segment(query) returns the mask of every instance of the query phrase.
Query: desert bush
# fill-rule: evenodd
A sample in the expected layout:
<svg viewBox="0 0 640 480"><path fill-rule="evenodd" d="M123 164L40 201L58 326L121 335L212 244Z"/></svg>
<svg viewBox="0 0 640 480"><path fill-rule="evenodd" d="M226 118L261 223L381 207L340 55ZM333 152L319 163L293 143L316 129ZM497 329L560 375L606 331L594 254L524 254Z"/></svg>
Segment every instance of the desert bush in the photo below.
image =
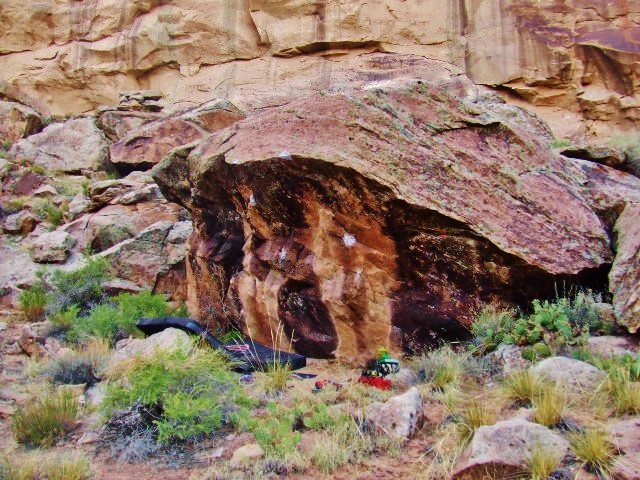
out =
<svg viewBox="0 0 640 480"><path fill-rule="evenodd" d="M267 394L282 392L286 387L289 380L291 379L292 371L291 365L287 363L274 362L269 364L268 364L262 376L261 380L262 386Z"/></svg>
<svg viewBox="0 0 640 480"><path fill-rule="evenodd" d="M109 383L106 399L103 403L106 413L111 416L116 409L125 410L141 405L148 411L154 412L154 418L151 422L160 443L166 445L168 442L199 438L212 433L229 420L229 414L240 406L252 405L252 401L245 396L230 369L229 363L223 354L208 348L192 348L188 345L170 352L160 350L150 357L133 359L128 365L121 365L117 369L118 378Z"/></svg>
<svg viewBox="0 0 640 480"><path fill-rule="evenodd" d="M12 426L15 437L18 442L34 446L49 446L59 437L70 431L74 424L78 414L78 405L69 390L60 390L52 394L48 394L37 400L17 409L12 418Z"/></svg>
<svg viewBox="0 0 640 480"><path fill-rule="evenodd" d="M283 458L295 451L295 449L301 438L301 433L293 430L294 425L297 421L297 417L295 411L282 406L274 402L267 403L268 416L262 417L252 417L251 412L247 409L242 409L233 415L233 420L238 429L251 432L260 446L268 457L279 458Z"/></svg>
<svg viewBox="0 0 640 480"><path fill-rule="evenodd" d="M136 322L142 317L162 317L170 314L171 310L164 296L152 294L149 290L136 294L124 293L112 298L110 302L95 306L86 316L77 319L67 335L72 340L77 340L91 336L111 340L119 338L125 338L131 335L140 337L142 333L136 328Z"/></svg>
<svg viewBox="0 0 640 480"><path fill-rule="evenodd" d="M586 469L591 472L600 475L604 478L611 478L611 469L614 457L615 450L613 445L609 438L603 431L592 429L581 433L577 432L571 433L569 437L571 448L576 457L582 461Z"/></svg>
<svg viewBox="0 0 640 480"><path fill-rule="evenodd" d="M511 330L515 317L515 311L507 309L500 309L493 306L487 306L480 310L474 317L471 327L471 332L482 350L489 352L495 349L503 340L504 335Z"/></svg>
<svg viewBox="0 0 640 480"><path fill-rule="evenodd" d="M625 414L640 414L640 383L632 381L631 376L628 369L622 368L614 368L609 371L607 384L610 396L614 406L616 414L620 415Z"/></svg>
<svg viewBox="0 0 640 480"><path fill-rule="evenodd" d="M536 444L531 453L528 462L527 469L531 477L531 480L548 480L553 472L561 462L562 458L557 452L543 445Z"/></svg>
<svg viewBox="0 0 640 480"><path fill-rule="evenodd" d="M49 363L45 371L47 376L53 384L81 384L85 383L89 386L93 385L99 380L102 370L105 368L108 356L108 345L104 344L97 339L89 339L81 351L72 353L56 359Z"/></svg>
<svg viewBox="0 0 640 480"><path fill-rule="evenodd" d="M455 384L458 380L463 371L467 356L466 354L459 354L455 352L446 345L435 350L425 353L413 360L412 367L421 381L429 382L437 389L442 389L451 384Z"/></svg>
<svg viewBox="0 0 640 480"><path fill-rule="evenodd" d="M551 144L551 148L558 149L571 147L572 143L569 139L563 138L561 139L554 139Z"/></svg>
<svg viewBox="0 0 640 480"><path fill-rule="evenodd" d="M507 397L514 402L525 405L530 405L536 397L540 395L548 382L541 376L529 370L523 370L510 373L503 381L503 389Z"/></svg>
<svg viewBox="0 0 640 480"><path fill-rule="evenodd" d="M539 394L532 399L533 411L533 421L547 427L554 427L560 423L566 409L566 394L559 385L551 383L546 384Z"/></svg>
<svg viewBox="0 0 640 480"><path fill-rule="evenodd" d="M6 457L0 460L0 480L84 480L89 479L92 475L90 464L86 457L77 454L71 455L67 454L49 455L35 454L24 457L12 458Z"/></svg>
<svg viewBox="0 0 640 480"><path fill-rule="evenodd" d="M19 305L21 311L28 321L40 321L44 319L47 302L47 295L41 282L36 281L34 285L29 288L22 291L19 296Z"/></svg>
<svg viewBox="0 0 640 480"><path fill-rule="evenodd" d="M84 315L93 307L106 300L106 296L101 285L110 278L107 260L101 257L87 257L85 265L77 269L69 271L57 270L43 274L43 280L49 288L49 313L64 312L73 307L79 309L79 314Z"/></svg>
<svg viewBox="0 0 640 480"><path fill-rule="evenodd" d="M493 425L496 421L497 416L495 409L490 406L486 401L475 398L464 402L463 406L458 411L454 413L454 420L456 424L458 432L463 443L467 443L472 439L474 434L477 429L484 425Z"/></svg>
<svg viewBox="0 0 640 480"><path fill-rule="evenodd" d="M50 199L36 199L33 204L32 208L34 213L54 227L60 225L63 220L65 211L69 208L64 203L62 207L56 206Z"/></svg>
<svg viewBox="0 0 640 480"><path fill-rule="evenodd" d="M572 353L573 358L589 363L600 369L608 372L615 371L627 371L630 381L640 381L640 353L637 353L635 356L629 353L622 355L613 355L605 357L590 352L588 348L577 348Z"/></svg>

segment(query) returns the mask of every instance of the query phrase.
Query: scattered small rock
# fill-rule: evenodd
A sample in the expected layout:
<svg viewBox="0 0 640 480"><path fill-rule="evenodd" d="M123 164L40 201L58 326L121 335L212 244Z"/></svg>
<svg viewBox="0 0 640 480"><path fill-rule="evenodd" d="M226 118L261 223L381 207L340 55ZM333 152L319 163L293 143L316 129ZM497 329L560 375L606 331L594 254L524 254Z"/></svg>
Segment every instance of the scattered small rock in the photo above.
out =
<svg viewBox="0 0 640 480"><path fill-rule="evenodd" d="M99 438L99 434L96 432L91 430L86 432L81 436L77 442L77 445L85 445L95 443Z"/></svg>
<svg viewBox="0 0 640 480"><path fill-rule="evenodd" d="M373 428L377 428L382 430L386 433L393 436L406 439L411 437L421 425L423 418L422 400L419 391L416 387L413 387L403 394L392 397L386 402L376 402L371 404L366 407L366 419Z"/></svg>
<svg viewBox="0 0 640 480"><path fill-rule="evenodd" d="M241 447L236 450L231 458L230 463L233 467L238 466L248 461L258 459L264 456L264 452L261 447L257 444L253 443L254 444L248 444Z"/></svg>
<svg viewBox="0 0 640 480"><path fill-rule="evenodd" d="M11 406L7 405L1 405L0 403L0 418L5 420L9 418L14 414L15 408Z"/></svg>
<svg viewBox="0 0 640 480"><path fill-rule="evenodd" d="M518 370L522 370L531 366L531 362L522 357L522 350L519 346L512 345L500 344L497 349L489 354L489 357L494 364L501 368L503 373L508 374Z"/></svg>
<svg viewBox="0 0 640 480"><path fill-rule="evenodd" d="M609 426L613 441L620 454L616 459L614 463L614 469L612 477L621 480L640 480L640 417L635 417L616 421Z"/></svg>
<svg viewBox="0 0 640 480"><path fill-rule="evenodd" d="M39 219L27 210L22 210L5 218L2 228L5 233L26 235L34 230L36 226L40 221Z"/></svg>
<svg viewBox="0 0 640 480"><path fill-rule="evenodd" d="M8 328L8 326L6 322L1 322L0 320L0 332L2 331L6 331Z"/></svg>

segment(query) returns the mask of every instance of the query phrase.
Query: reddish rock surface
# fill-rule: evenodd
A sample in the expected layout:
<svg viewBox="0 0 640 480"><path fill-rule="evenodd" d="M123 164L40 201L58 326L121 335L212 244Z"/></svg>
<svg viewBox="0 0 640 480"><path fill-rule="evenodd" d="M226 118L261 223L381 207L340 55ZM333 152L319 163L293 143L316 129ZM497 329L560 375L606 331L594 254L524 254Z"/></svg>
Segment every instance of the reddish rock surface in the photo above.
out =
<svg viewBox="0 0 640 480"><path fill-rule="evenodd" d="M523 302L553 294L555 281L603 281L603 271L613 258L607 227L599 215L598 203L620 203L626 197L602 180L593 185L579 162L552 153L531 115L513 107L490 108L461 101L441 88L419 84L409 87L385 90L375 89L352 96L336 94L312 97L260 112L211 136L199 145L176 150L156 168L155 177L166 197L191 209L196 231L190 240L187 267L192 312L208 323L236 321L260 339L270 341L270 332L282 321L297 350L312 356L359 356L372 354L379 346L394 343L395 330L420 341L463 334L474 310L486 302ZM638 185L636 178L618 172L621 184Z"/></svg>
<svg viewBox="0 0 640 480"><path fill-rule="evenodd" d="M14 102L0 101L0 141L8 141L13 142L19 140L37 132L42 126L42 120L38 112L29 107Z"/></svg>
<svg viewBox="0 0 640 480"><path fill-rule="evenodd" d="M619 321L628 328L631 333L637 332L640 327L640 202L626 205L615 226L616 244L617 254L609 275L610 289L614 295L613 302Z"/></svg>
<svg viewBox="0 0 640 480"><path fill-rule="evenodd" d="M110 146L110 160L120 171L125 172L148 169L154 165L173 149L178 147L203 138L209 133L228 126L244 117L242 113L229 102L214 100L191 110L167 117L145 125L131 132L119 141Z"/></svg>

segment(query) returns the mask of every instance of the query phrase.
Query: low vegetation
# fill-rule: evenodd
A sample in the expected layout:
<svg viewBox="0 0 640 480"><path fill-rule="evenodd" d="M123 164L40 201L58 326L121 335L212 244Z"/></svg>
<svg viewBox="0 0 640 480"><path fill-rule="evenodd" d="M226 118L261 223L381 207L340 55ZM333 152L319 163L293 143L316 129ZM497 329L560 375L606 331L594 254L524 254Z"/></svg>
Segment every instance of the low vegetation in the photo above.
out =
<svg viewBox="0 0 640 480"><path fill-rule="evenodd" d="M615 452L614 447L608 436L601 430L592 429L582 433L572 433L569 437L572 451L578 459L582 461L587 470L593 473L600 475L604 478L611 478L611 470Z"/></svg>
<svg viewBox="0 0 640 480"><path fill-rule="evenodd" d="M127 411L141 406L145 411L153 413L147 426L160 444L165 445L171 442L196 439L212 433L230 421L230 414L240 406L249 406L253 403L244 393L232 372L224 355L209 348L187 345L170 352L159 350L149 357L138 357L117 366L109 373L112 378L104 404L105 412L112 417L119 411Z"/></svg>
<svg viewBox="0 0 640 480"><path fill-rule="evenodd" d="M534 400L540 396L545 390L548 383L543 377L529 370L519 370L507 375L503 381L503 387L506 397L518 405L530 406Z"/></svg>
<svg viewBox="0 0 640 480"><path fill-rule="evenodd" d="M562 459L558 452L546 446L537 444L533 449L530 456L528 464L528 472L531 476L531 480L545 480L549 479L560 463Z"/></svg>
<svg viewBox="0 0 640 480"><path fill-rule="evenodd" d="M35 447L44 447L52 445L55 441L73 428L78 414L78 405L70 390L61 389L53 393L46 394L39 399L17 409L12 418L12 428L17 441Z"/></svg>
<svg viewBox="0 0 640 480"><path fill-rule="evenodd" d="M90 463L86 457L78 454L66 454L52 455L35 454L16 459L7 457L0 460L0 479L7 480L86 480L92 477L92 473Z"/></svg>

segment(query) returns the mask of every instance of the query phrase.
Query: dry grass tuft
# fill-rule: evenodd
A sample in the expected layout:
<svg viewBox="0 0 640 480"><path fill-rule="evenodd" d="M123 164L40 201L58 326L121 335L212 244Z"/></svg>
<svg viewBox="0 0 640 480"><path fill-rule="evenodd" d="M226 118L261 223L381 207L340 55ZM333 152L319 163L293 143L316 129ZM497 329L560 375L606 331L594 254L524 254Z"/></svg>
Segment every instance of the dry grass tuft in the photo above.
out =
<svg viewBox="0 0 640 480"><path fill-rule="evenodd" d="M573 453L582 461L585 468L592 473L596 473L606 478L610 478L615 451L614 447L607 434L601 430L595 429L591 429L581 433L573 433L569 435L569 439Z"/></svg>
<svg viewBox="0 0 640 480"><path fill-rule="evenodd" d="M548 427L552 427L556 425L561 421L566 409L566 394L562 388L556 384L548 384L542 390L538 396L534 397L532 404L534 409L533 414L533 420L537 423Z"/></svg>

